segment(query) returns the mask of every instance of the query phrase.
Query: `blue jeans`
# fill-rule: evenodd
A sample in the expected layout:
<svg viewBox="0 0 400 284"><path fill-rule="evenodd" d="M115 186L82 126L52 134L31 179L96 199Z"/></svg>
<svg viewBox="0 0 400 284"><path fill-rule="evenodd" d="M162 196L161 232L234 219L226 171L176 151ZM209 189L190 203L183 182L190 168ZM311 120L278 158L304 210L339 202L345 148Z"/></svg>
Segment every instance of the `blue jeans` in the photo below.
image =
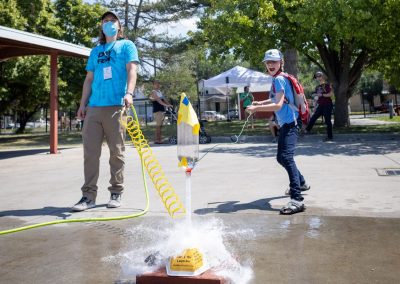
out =
<svg viewBox="0 0 400 284"><path fill-rule="evenodd" d="M280 129L279 137L278 142L278 146L277 159L278 163L284 167L288 174L290 183L290 198L299 201L304 201L301 193L300 186L305 183L304 178L298 169L294 160L294 155L298 137L298 127L294 122L289 124L284 124Z"/></svg>
<svg viewBox="0 0 400 284"><path fill-rule="evenodd" d="M333 104L330 104L326 105L318 105L318 106L315 112L312 116L309 123L306 128L307 131L310 131L313 127L317 119L322 116L324 117L324 120L327 127L327 136L330 140L331 139L333 138L332 125L331 119L333 107Z"/></svg>

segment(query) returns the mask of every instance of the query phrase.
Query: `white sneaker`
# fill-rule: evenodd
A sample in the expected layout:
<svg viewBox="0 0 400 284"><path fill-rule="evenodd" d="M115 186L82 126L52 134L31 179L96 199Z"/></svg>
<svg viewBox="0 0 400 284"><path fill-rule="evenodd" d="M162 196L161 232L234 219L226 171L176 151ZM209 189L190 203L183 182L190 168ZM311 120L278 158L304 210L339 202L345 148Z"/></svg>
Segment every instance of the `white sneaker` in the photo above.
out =
<svg viewBox="0 0 400 284"><path fill-rule="evenodd" d="M117 208L121 206L121 194L117 194L113 193L114 194L111 194L110 200L107 205L107 208Z"/></svg>
<svg viewBox="0 0 400 284"><path fill-rule="evenodd" d="M84 211L91 208L95 207L95 201L93 201L89 199L86 197L82 197L80 201L71 208L71 210L77 212Z"/></svg>

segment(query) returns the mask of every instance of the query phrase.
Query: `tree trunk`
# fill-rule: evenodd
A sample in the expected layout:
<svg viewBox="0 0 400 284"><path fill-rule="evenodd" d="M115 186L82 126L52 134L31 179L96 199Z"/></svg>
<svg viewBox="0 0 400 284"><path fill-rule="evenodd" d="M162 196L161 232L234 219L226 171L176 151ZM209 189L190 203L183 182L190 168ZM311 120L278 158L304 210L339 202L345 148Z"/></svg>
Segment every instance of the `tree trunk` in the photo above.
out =
<svg viewBox="0 0 400 284"><path fill-rule="evenodd" d="M335 100L334 121L334 126L336 127L340 127L349 126L348 123L348 119L349 115L348 110L348 105L347 88L345 88L342 84L335 93Z"/></svg>
<svg viewBox="0 0 400 284"><path fill-rule="evenodd" d="M20 126L17 130L16 133L19 134L25 133L26 125L31 118L32 118L36 111L37 110L35 110L30 112L26 111L23 111L19 112L19 120Z"/></svg>
<svg viewBox="0 0 400 284"><path fill-rule="evenodd" d="M289 48L284 51L284 68L285 72L286 72L293 75L293 76L297 77L298 71L297 65L298 59L298 57L297 50L293 48Z"/></svg>
<svg viewBox="0 0 400 284"><path fill-rule="evenodd" d="M127 0L125 2L125 21L124 26L126 30L128 30L129 16L129 1Z"/></svg>
<svg viewBox="0 0 400 284"><path fill-rule="evenodd" d="M361 77L363 67L368 63L368 53L364 50L359 53L357 57L351 58L354 51L351 44L345 42L341 42L340 52L331 49L324 44L317 43L316 45L320 54L325 70L323 70L328 76L329 82L333 84L335 98L334 127L344 127L349 125L349 121L348 102Z"/></svg>
<svg viewBox="0 0 400 284"><path fill-rule="evenodd" d="M140 0L136 11L134 22L133 30L135 34L135 40L137 36L136 34L137 34L139 19L141 11L141 7L142 7L143 0Z"/></svg>

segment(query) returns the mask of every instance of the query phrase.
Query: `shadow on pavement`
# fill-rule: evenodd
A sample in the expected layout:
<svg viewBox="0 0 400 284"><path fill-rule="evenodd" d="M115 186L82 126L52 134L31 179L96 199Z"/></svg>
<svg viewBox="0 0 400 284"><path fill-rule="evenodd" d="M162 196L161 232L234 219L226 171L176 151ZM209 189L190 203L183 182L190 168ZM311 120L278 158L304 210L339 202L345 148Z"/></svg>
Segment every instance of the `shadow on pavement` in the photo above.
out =
<svg viewBox="0 0 400 284"><path fill-rule="evenodd" d="M303 155L307 156L320 155L327 156L336 155L355 156L397 153L400 146L400 141L387 140L385 141L378 141L338 142L331 142L329 143L313 141L313 142L300 141L297 146L296 151L296 155ZM210 152L208 153L217 153L236 154L244 156L260 158L275 157L277 150L277 144L269 144L261 143L258 145L251 144L247 148L245 144L240 144L245 147L231 147L228 145L222 145L212 149L210 148L202 149L202 153Z"/></svg>
<svg viewBox="0 0 400 284"><path fill-rule="evenodd" d="M75 213L71 209L71 207L54 207L48 206L50 207L46 207L34 209L12 210L4 211L0 211L0 217L20 217L39 216L43 216L43 215L60 217L65 219ZM98 204L93 208L106 208L107 204Z"/></svg>
<svg viewBox="0 0 400 284"><path fill-rule="evenodd" d="M46 215L51 216L53 216L65 218L70 216L70 214L64 214L72 212L70 207L44 207L42 208L34 209L12 210L4 211L0 211L0 217L13 217L11 216L17 217L38 216Z"/></svg>
<svg viewBox="0 0 400 284"><path fill-rule="evenodd" d="M4 159L8 159L13 158L25 156L40 154L50 154L48 147L43 149L34 149L16 150L4 151L0 151L0 160ZM68 148L58 148L59 151L67 149L70 149Z"/></svg>
<svg viewBox="0 0 400 284"><path fill-rule="evenodd" d="M235 201L215 202L207 203L210 205L216 205L216 207L201 208L194 211L195 214L204 215L212 213L231 213L240 211L245 210L251 210L253 209L266 211L279 212L279 209L275 209L270 206L270 201L277 199L287 198L289 196L276 196L278 197L267 198L261 199L247 203L238 203L241 201Z"/></svg>

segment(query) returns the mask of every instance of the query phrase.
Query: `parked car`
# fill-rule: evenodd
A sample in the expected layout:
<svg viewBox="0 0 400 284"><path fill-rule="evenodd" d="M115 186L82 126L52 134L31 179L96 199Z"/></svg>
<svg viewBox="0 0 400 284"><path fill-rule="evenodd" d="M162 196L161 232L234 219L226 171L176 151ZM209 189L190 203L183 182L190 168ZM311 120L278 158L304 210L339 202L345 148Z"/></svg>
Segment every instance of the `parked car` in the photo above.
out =
<svg viewBox="0 0 400 284"><path fill-rule="evenodd" d="M229 110L228 115L227 113L227 118L232 120L233 119L239 119L239 111L236 109L232 109L234 110Z"/></svg>
<svg viewBox="0 0 400 284"><path fill-rule="evenodd" d="M374 111L377 112L389 112L388 105L385 103L382 104L377 106L374 106Z"/></svg>
<svg viewBox="0 0 400 284"><path fill-rule="evenodd" d="M15 129L20 127L20 124L18 123L9 123L6 127L6 129Z"/></svg>
<svg viewBox="0 0 400 284"><path fill-rule="evenodd" d="M377 112L384 113L388 113L389 111L389 104L387 103L382 103L381 105L375 106L374 107L374 111ZM397 108L398 110L400 107L400 105L396 104L394 104L393 107L394 112L397 112Z"/></svg>
<svg viewBox="0 0 400 284"><path fill-rule="evenodd" d="M215 111L204 111L201 117L201 119L209 121L221 120L225 120L226 118L226 116L219 113Z"/></svg>

